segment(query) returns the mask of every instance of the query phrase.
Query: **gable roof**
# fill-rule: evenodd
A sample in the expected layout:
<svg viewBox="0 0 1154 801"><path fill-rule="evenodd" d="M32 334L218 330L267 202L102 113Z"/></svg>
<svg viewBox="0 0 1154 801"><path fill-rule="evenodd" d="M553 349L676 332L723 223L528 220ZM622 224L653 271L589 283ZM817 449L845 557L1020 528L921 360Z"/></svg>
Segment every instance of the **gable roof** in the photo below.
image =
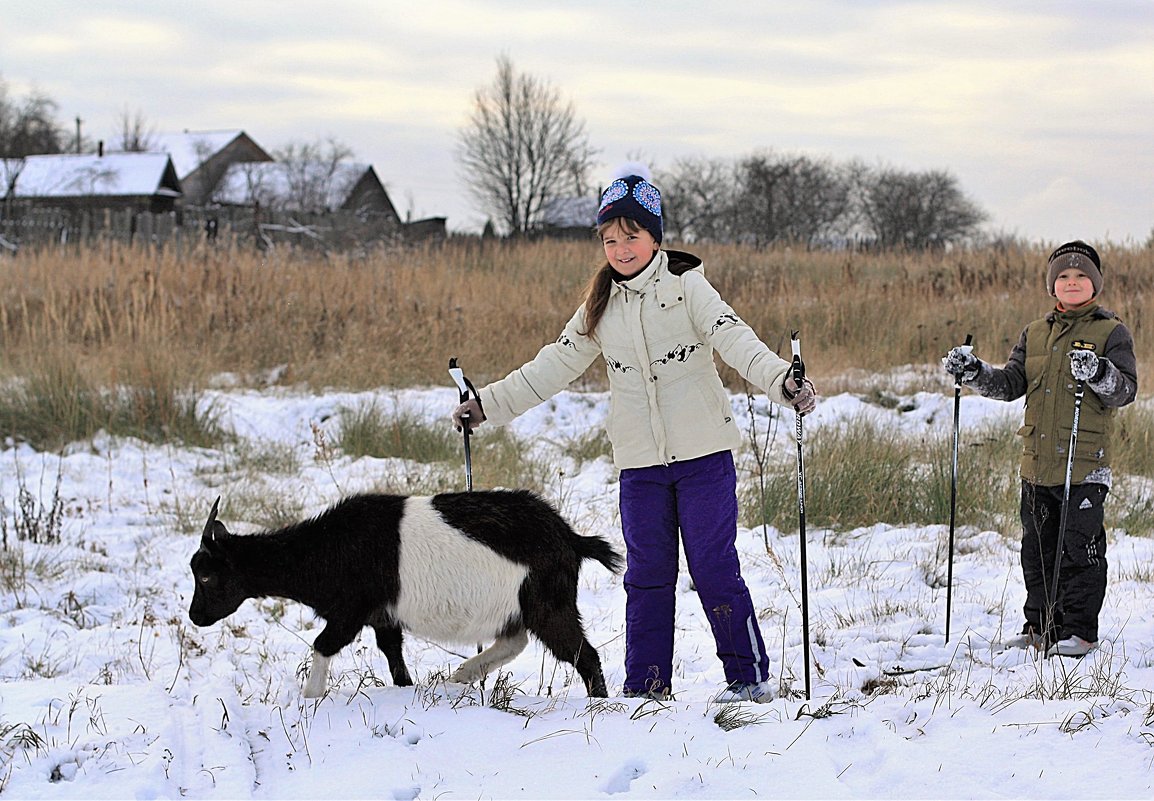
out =
<svg viewBox="0 0 1154 801"><path fill-rule="evenodd" d="M181 187L171 160L166 153L112 153L101 156L94 154L62 154L29 156L22 160L0 160L0 186L7 192L13 174L16 180L11 196L31 198L106 197L181 196Z"/></svg>
<svg viewBox="0 0 1154 801"><path fill-rule="evenodd" d="M171 157L178 176L182 179L194 172L213 156L223 151L231 144L242 138L249 144L265 155L267 161L272 158L241 129L227 129L160 133L150 138L149 145L151 150L167 153Z"/></svg>
<svg viewBox="0 0 1154 801"><path fill-rule="evenodd" d="M333 169L331 177L327 177L331 168L327 163L311 163L295 165L281 162L250 162L230 165L214 192L214 198L217 202L234 205L251 205L258 203L268 206L295 205L301 201L301 195L324 189L325 197L307 198L306 204L320 208L306 209L312 211L341 209L350 199L351 193L366 177L380 184L371 165L356 163L340 163Z"/></svg>
<svg viewBox="0 0 1154 801"><path fill-rule="evenodd" d="M540 220L543 225L554 226L560 228L587 228L591 230L595 227L596 222L599 199L594 197L572 196L551 198L542 205L540 216Z"/></svg>

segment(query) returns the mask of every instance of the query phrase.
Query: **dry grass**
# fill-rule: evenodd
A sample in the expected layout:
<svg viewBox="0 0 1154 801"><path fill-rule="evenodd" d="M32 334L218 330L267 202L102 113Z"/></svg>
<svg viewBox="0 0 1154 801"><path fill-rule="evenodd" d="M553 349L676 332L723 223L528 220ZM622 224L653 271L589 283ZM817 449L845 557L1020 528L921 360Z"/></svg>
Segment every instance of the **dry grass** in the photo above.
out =
<svg viewBox="0 0 1154 801"><path fill-rule="evenodd" d="M435 248L383 251L348 257L297 256L291 253L260 254L224 246L179 252L109 245L81 251L64 248L0 260L0 376L24 375L49 352L69 352L82 362L88 380L101 385L124 383L143 362L166 366L182 383L201 384L210 375L229 370L253 381L284 365L280 380L312 386L359 388L446 383L447 358L456 355L477 384L505 374L555 338L576 306L600 253L593 241L508 244L470 240ZM1046 249L994 249L938 254L860 254L704 246L693 249L706 260L707 274L732 305L773 347L786 351L789 329L801 329L809 370L826 393L855 388L855 368L870 373L901 365L933 363L948 347L974 332L978 353L994 362L1004 359L1023 326L1050 306L1041 284ZM1153 274L1154 250L1105 247L1106 305L1117 310L1135 334L1140 366L1150 362L1152 343L1142 334ZM601 387L602 371L595 365L584 378L588 387ZM726 368L726 381L738 389L737 376Z"/></svg>

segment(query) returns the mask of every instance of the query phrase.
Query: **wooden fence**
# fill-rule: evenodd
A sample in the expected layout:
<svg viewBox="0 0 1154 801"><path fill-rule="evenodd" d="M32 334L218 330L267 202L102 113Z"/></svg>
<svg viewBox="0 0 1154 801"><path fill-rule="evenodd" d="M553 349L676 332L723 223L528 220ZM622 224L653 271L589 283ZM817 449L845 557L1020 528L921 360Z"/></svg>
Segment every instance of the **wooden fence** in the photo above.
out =
<svg viewBox="0 0 1154 801"><path fill-rule="evenodd" d="M189 208L167 213L155 213L127 208L72 208L40 207L16 203L0 205L0 255L26 249L67 246L81 247L100 243L145 244L160 247L191 245L207 241L233 242L261 249L286 247L338 252L406 242L443 239L445 235L444 218L436 218L398 225L394 220L345 212L322 214L295 214L234 207L212 208Z"/></svg>

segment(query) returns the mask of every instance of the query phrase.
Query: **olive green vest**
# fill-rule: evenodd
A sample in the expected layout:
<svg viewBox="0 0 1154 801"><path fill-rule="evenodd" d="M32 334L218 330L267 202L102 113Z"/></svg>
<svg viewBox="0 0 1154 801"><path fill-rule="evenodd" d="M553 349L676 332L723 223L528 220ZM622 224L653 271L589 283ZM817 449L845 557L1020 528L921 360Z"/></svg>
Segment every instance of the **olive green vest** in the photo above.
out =
<svg viewBox="0 0 1154 801"><path fill-rule="evenodd" d="M1095 304L1084 309L1056 313L1031 323L1026 330L1025 374L1027 380L1024 423L1018 433L1022 437L1024 450L1021 465L1021 477L1038 485L1057 486L1064 484L1075 404L1076 382L1071 375L1067 353L1074 348L1089 349L1101 356L1105 350L1107 338L1120 321L1112 316L1104 317ZM1093 469L1109 466L1114 409L1105 406L1090 389L1085 387L1080 409L1078 434L1071 477L1072 483L1081 483Z"/></svg>

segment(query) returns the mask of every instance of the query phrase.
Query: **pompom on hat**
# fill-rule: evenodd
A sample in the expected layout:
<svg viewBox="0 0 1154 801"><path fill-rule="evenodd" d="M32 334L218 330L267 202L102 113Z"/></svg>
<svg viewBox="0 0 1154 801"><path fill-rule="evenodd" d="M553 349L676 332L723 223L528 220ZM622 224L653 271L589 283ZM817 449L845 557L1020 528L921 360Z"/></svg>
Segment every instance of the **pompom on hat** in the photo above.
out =
<svg viewBox="0 0 1154 801"><path fill-rule="evenodd" d="M663 222L660 190L650 182L648 170L642 165L626 164L615 173L620 177L615 178L602 194L596 220L597 227L612 219L624 217L634 220L650 233L659 245L663 239Z"/></svg>
<svg viewBox="0 0 1154 801"><path fill-rule="evenodd" d="M1048 259L1047 280L1047 289L1051 297L1055 295L1055 284L1058 276L1063 270L1072 268L1079 269L1091 279L1095 297L1100 293L1103 280L1100 257L1095 249L1083 241L1076 240L1061 245L1052 252Z"/></svg>

